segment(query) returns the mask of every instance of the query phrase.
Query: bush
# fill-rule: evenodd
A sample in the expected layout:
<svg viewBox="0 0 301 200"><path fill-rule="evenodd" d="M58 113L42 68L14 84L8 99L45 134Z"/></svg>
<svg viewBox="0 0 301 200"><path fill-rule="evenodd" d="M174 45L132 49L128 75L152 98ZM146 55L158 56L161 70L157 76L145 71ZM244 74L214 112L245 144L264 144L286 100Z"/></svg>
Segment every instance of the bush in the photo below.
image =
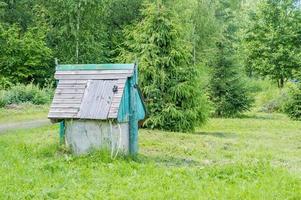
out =
<svg viewBox="0 0 301 200"><path fill-rule="evenodd" d="M282 112L284 103L287 101L287 88L279 89L274 83L269 80L268 80L249 79L248 82L252 91L252 92L255 96L255 101L254 108L256 111L263 112L271 113L274 112Z"/></svg>
<svg viewBox="0 0 301 200"><path fill-rule="evenodd" d="M298 120L301 120L301 83L290 83L288 87L288 99L284 105L284 112L287 113L290 118Z"/></svg>
<svg viewBox="0 0 301 200"><path fill-rule="evenodd" d="M41 89L38 86L31 84L26 85L20 84L13 86L8 90L0 90L0 107L3 107L7 105L14 104L27 103L31 103L37 105L45 104L49 103L51 99L53 94L53 90L49 88L45 88Z"/></svg>
<svg viewBox="0 0 301 200"><path fill-rule="evenodd" d="M6 77L0 76L0 90L5 89L6 89L12 86L12 84L8 78Z"/></svg>
<svg viewBox="0 0 301 200"><path fill-rule="evenodd" d="M270 113L275 112L281 112L283 111L283 107L285 103L287 100L287 94L286 90L279 91L281 92L276 93L274 98L268 101L264 104L261 107L259 111L262 112Z"/></svg>

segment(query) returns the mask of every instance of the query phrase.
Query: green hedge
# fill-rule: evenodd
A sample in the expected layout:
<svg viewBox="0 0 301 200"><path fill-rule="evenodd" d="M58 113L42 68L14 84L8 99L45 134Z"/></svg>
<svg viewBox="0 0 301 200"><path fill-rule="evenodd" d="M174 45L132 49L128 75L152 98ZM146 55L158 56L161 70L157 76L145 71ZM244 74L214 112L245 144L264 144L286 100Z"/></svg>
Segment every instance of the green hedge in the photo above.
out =
<svg viewBox="0 0 301 200"><path fill-rule="evenodd" d="M39 88L39 86L32 84L25 85L21 84L16 84L18 85L13 86L9 89L5 90L0 90L0 107L4 107L11 104L31 103L32 104L38 105L50 103L51 99L53 95L53 89L49 88Z"/></svg>
<svg viewBox="0 0 301 200"><path fill-rule="evenodd" d="M284 107L284 112L288 114L290 118L298 120L301 120L301 83L291 83L290 85L289 83L288 95L288 99L285 104Z"/></svg>

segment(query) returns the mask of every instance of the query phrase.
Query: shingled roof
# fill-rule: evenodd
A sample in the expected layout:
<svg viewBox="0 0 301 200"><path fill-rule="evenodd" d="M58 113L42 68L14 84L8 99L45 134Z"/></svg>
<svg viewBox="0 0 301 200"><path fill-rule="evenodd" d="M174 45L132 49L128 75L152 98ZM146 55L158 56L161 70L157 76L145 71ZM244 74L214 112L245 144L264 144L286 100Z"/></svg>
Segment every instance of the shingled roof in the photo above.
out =
<svg viewBox="0 0 301 200"><path fill-rule="evenodd" d="M58 82L54 97L48 116L48 118L53 119L99 119L101 120L117 118L119 106L123 95L126 82L129 77L133 76L134 70L134 64L99 64L97 65L58 65L56 69L55 78Z"/></svg>

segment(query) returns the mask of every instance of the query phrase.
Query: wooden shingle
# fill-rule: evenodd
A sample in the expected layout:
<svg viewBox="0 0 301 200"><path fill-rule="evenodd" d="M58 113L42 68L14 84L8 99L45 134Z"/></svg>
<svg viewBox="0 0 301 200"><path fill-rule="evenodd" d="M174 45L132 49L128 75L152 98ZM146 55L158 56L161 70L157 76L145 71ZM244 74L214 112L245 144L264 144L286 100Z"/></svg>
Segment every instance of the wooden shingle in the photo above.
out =
<svg viewBox="0 0 301 200"><path fill-rule="evenodd" d="M133 75L133 69L127 69L113 70L108 69L78 70L57 70L54 77L58 80L58 83L48 117L52 119L66 119L70 118L75 119L99 119L103 120L108 119L113 119L117 118L119 108L125 86L126 80Z"/></svg>

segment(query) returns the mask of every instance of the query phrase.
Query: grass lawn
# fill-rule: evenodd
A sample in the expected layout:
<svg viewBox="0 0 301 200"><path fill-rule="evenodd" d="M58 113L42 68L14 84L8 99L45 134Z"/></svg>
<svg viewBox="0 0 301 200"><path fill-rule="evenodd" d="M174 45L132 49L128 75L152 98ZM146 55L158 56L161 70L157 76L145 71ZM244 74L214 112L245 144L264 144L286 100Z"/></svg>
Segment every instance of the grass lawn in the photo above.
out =
<svg viewBox="0 0 301 200"><path fill-rule="evenodd" d="M266 199L301 199L301 122L292 121L280 114L271 115L267 114L250 113L243 118L237 119L211 119L207 125L199 129L194 133L177 133L148 130L140 130L139 141L140 153L137 159L121 158L112 160L102 152L95 152L85 156L77 157L73 156L63 148L58 146L58 129L57 125L27 130L10 131L0 137L0 199Z"/></svg>
<svg viewBox="0 0 301 200"><path fill-rule="evenodd" d="M49 105L38 105L40 106L29 104L25 104L21 105L18 105L12 106L9 108L0 108L0 124L8 123L12 123L31 120L47 118L47 113L49 109Z"/></svg>

